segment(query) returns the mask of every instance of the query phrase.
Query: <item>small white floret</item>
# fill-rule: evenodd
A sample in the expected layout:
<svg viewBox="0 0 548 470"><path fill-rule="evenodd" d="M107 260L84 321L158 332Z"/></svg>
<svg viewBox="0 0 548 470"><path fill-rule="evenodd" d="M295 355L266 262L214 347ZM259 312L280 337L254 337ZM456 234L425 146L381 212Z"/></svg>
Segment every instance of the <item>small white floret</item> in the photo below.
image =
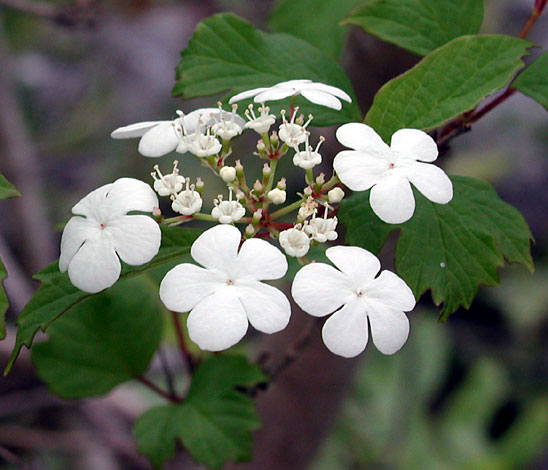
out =
<svg viewBox="0 0 548 470"><path fill-rule="evenodd" d="M272 203L277 205L285 203L286 199L286 191L278 189L279 188L275 188L270 191L267 193L268 198Z"/></svg>
<svg viewBox="0 0 548 470"><path fill-rule="evenodd" d="M229 183L233 182L236 178L236 169L233 167L229 166L226 166L222 167L219 173L221 177L221 178L225 183Z"/></svg>
<svg viewBox="0 0 548 470"><path fill-rule="evenodd" d="M344 197L344 192L341 188L337 187L336 187L328 191L328 199L329 203L333 204L337 204L341 202Z"/></svg>
<svg viewBox="0 0 548 470"><path fill-rule="evenodd" d="M301 257L306 255L310 247L310 240L307 234L300 229L296 228L290 228L279 233L279 243L288 255L294 257Z"/></svg>

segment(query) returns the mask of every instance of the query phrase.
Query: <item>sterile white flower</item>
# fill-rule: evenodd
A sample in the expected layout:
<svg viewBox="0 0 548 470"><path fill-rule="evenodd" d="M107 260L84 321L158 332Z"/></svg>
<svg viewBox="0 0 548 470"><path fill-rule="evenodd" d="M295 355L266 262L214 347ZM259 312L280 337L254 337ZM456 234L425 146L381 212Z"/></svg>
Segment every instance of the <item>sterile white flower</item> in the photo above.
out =
<svg viewBox="0 0 548 470"><path fill-rule="evenodd" d="M68 270L68 275L73 285L85 292L96 293L113 285L120 276L121 268L120 259L130 265L141 265L150 261L158 252L161 240L161 232L157 223L151 218L145 215L126 215L131 211L152 212L158 205L158 198L150 186L143 182L132 178L121 178L110 184L105 185L93 191L77 203L72 209L73 216L65 226L61 240L61 252L59 262L59 268L62 273Z"/></svg>
<svg viewBox="0 0 548 470"><path fill-rule="evenodd" d="M333 241L337 239L338 235L336 229L338 221L337 217L327 218L327 210L325 210L324 217L320 218L314 217L304 227L305 232L309 235L311 239L315 240L320 243L324 243L327 241Z"/></svg>
<svg viewBox="0 0 548 470"><path fill-rule="evenodd" d="M285 114L285 110L281 111L283 123L279 126L278 134L279 138L290 147L298 151L298 146L306 141L307 137L307 133L306 128L310 123L313 117L310 114L308 121L302 125L302 121L300 117L296 124L296 116L299 108L296 107L289 123L286 119Z"/></svg>
<svg viewBox="0 0 548 470"><path fill-rule="evenodd" d="M268 198L272 203L277 205L282 204L286 201L286 191L278 188L275 188L268 192L267 196Z"/></svg>
<svg viewBox="0 0 548 470"><path fill-rule="evenodd" d="M190 184L190 178L186 178L186 189L178 194L174 198L171 206L174 211L188 216L200 211L202 206L203 201L199 193L195 190L195 186Z"/></svg>
<svg viewBox="0 0 548 470"><path fill-rule="evenodd" d="M260 281L279 279L287 272L287 260L280 250L264 240L250 239L245 241L238 252L241 236L239 230L232 226L218 225L202 233L191 247L191 257L203 267L192 264L180 264L167 273L160 285L160 298L168 309L178 312L190 312L187 323L190 338L203 350L216 351L227 349L240 341L247 331L249 322L256 329L265 333L274 333L286 328L291 314L289 301L281 291Z"/></svg>
<svg viewBox="0 0 548 470"><path fill-rule="evenodd" d="M352 100L348 94L339 88L305 79L297 79L278 83L270 87L263 87L245 91L234 96L230 99L229 103L233 103L248 98L254 97L254 102L259 103L280 100L292 96L301 95L312 103L338 110L342 109L342 104L338 98L350 103Z"/></svg>
<svg viewBox="0 0 548 470"><path fill-rule="evenodd" d="M173 163L173 169L171 174L163 175L161 172L158 165L153 166L155 172L150 173L154 180L154 190L161 196L167 196L174 195L180 191L181 191L183 184L185 180L184 176L180 175L177 166L179 162L175 160Z"/></svg>
<svg viewBox="0 0 548 470"><path fill-rule="evenodd" d="M304 169L310 169L322 162L322 158L319 152L318 152L321 145L325 140L325 137L320 137L319 142L314 150L309 144L309 134L307 131L306 136L305 146L304 150L296 152L293 158L293 163L294 165Z"/></svg>
<svg viewBox="0 0 548 470"><path fill-rule="evenodd" d="M409 321L404 312L412 310L415 305L415 299L412 292L405 282L392 272L385 270L375 277L380 269L380 262L373 254L361 248L349 246L338 246L326 249L326 256L338 269L324 263L312 263L304 267L296 274L292 287L292 295L296 303L306 312L314 316L322 317L335 312L324 324L322 332L323 341L329 350L338 355L345 357L353 357L359 354L365 349L368 339L369 322L373 341L378 350L384 354L393 354L401 348L407 339L409 332Z"/></svg>
<svg viewBox="0 0 548 470"><path fill-rule="evenodd" d="M279 233L279 243L288 255L294 257L301 257L306 255L310 247L310 240L306 233L304 233L300 228L290 228Z"/></svg>
<svg viewBox="0 0 548 470"><path fill-rule="evenodd" d="M222 167L219 173L220 175L222 180L227 183L230 183L234 181L236 177L236 169L233 167L229 166L226 166Z"/></svg>
<svg viewBox="0 0 548 470"><path fill-rule="evenodd" d="M221 224L228 224L239 221L245 214L245 209L242 204L237 201L233 200L232 188L229 188L229 200L222 200L222 195L220 195L214 201L215 206L210 214L215 218L218 219Z"/></svg>
<svg viewBox="0 0 548 470"><path fill-rule="evenodd" d="M337 204L341 202L344 197L344 192L341 188L337 187L334 188L328 191L328 201L333 204Z"/></svg>
<svg viewBox="0 0 548 470"><path fill-rule="evenodd" d="M350 123L337 128L336 135L340 143L353 149L340 152L335 158L333 166L341 182L353 191L363 191L371 188L370 203L373 210L386 223L402 223L410 219L414 212L415 202L410 182L427 198L435 203L446 204L452 199L453 191L451 180L441 169L430 163L436 160L438 151L435 141L424 132L416 129L401 129L394 133L389 147L371 127L360 123Z"/></svg>

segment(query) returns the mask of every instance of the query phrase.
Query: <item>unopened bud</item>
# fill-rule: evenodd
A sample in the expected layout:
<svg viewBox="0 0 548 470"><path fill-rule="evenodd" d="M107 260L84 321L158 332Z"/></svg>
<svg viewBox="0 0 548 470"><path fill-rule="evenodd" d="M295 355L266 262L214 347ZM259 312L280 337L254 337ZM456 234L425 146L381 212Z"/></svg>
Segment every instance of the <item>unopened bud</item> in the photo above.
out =
<svg viewBox="0 0 548 470"><path fill-rule="evenodd" d="M270 142L273 147L277 147L278 143L279 143L279 139L278 135L276 131L273 131L271 134L270 138Z"/></svg>
<svg viewBox="0 0 548 470"><path fill-rule="evenodd" d="M257 143L257 149L260 154L266 150L266 146L262 140L258 140Z"/></svg>
<svg viewBox="0 0 548 470"><path fill-rule="evenodd" d="M152 211L152 215L155 220L160 221L162 216L162 214L160 208L156 207L154 207Z"/></svg>
<svg viewBox="0 0 548 470"><path fill-rule="evenodd" d="M240 171L243 170L243 167L240 161L241 160L236 160L235 163L235 167L236 171Z"/></svg>
<svg viewBox="0 0 548 470"><path fill-rule="evenodd" d="M270 191L269 191L267 196L272 203L277 205L282 204L286 201L286 191L276 188Z"/></svg>
<svg viewBox="0 0 548 470"><path fill-rule="evenodd" d="M257 192L261 192L263 190L263 186L261 182L258 180L256 180L253 186L253 189Z"/></svg>
<svg viewBox="0 0 548 470"><path fill-rule="evenodd" d="M252 224L248 224L245 229L245 235L248 236L252 236L254 234L255 230L255 229Z"/></svg>
<svg viewBox="0 0 548 470"><path fill-rule="evenodd" d="M234 181L236 177L236 168L229 166L225 166L221 168L220 173L219 173L222 179L225 183L230 183Z"/></svg>
<svg viewBox="0 0 548 470"><path fill-rule="evenodd" d="M235 195L237 201L243 204L246 202L245 195L242 191L238 190Z"/></svg>
<svg viewBox="0 0 548 470"><path fill-rule="evenodd" d="M265 163L262 170L263 177L267 178L269 177L271 173L271 169L267 162Z"/></svg>
<svg viewBox="0 0 548 470"><path fill-rule="evenodd" d="M341 202L345 195L343 190L339 187L336 187L328 191L328 201L331 203L336 204L340 202Z"/></svg>
<svg viewBox="0 0 548 470"><path fill-rule="evenodd" d="M304 188L303 192L305 196L310 196L312 193L313 192L311 187L310 186L306 186L308 187Z"/></svg>
<svg viewBox="0 0 548 470"><path fill-rule="evenodd" d="M281 190L285 190L286 188L286 178L281 178L279 182L277 183L276 187Z"/></svg>
<svg viewBox="0 0 548 470"><path fill-rule="evenodd" d="M203 191L204 187L204 183L199 176L196 181L195 188L195 189L200 195Z"/></svg>
<svg viewBox="0 0 548 470"><path fill-rule="evenodd" d="M262 217L263 214L262 209L258 209L253 213L252 220L252 226L256 227L259 223L261 221Z"/></svg>
<svg viewBox="0 0 548 470"><path fill-rule="evenodd" d="M325 174L323 173L319 173L321 174L317 177L316 178L316 184L321 185L325 184Z"/></svg>

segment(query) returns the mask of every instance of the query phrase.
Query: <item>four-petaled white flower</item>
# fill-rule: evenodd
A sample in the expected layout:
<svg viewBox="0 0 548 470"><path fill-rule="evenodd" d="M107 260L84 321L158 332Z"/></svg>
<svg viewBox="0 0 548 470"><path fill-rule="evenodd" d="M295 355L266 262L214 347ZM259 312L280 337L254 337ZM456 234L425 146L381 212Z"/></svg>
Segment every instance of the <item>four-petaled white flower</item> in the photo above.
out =
<svg viewBox="0 0 548 470"><path fill-rule="evenodd" d="M407 339L409 332L409 321L404 312L412 310L415 305L415 299L412 292L405 282L392 272L385 270L375 277L380 269L380 262L373 254L361 248L349 246L338 246L326 249L326 255L337 268L323 263L312 263L302 268L295 277L292 287L292 295L296 303L306 312L314 316L322 317L335 312L325 323L322 330L322 337L326 347L334 353L344 357L354 357L364 350L368 341L368 319L370 325L373 342L379 351L384 354L393 354L401 348Z"/></svg>
<svg viewBox="0 0 548 470"><path fill-rule="evenodd" d="M201 267L191 264L180 264L167 273L160 285L160 298L168 309L178 312L190 312L187 323L190 338L203 350L216 351L224 350L238 343L246 333L249 322L256 329L265 333L274 333L286 328L291 314L289 301L281 291L260 281L279 279L286 273L288 265L285 256L275 247L266 241L258 239L250 239L244 242L238 252L241 236L240 231L233 226L218 225L202 233L191 247L191 256Z"/></svg>
<svg viewBox="0 0 548 470"><path fill-rule="evenodd" d="M301 257L306 255L310 247L310 240L307 234L298 228L290 228L279 233L279 243L288 255L294 257Z"/></svg>
<svg viewBox="0 0 548 470"><path fill-rule="evenodd" d="M293 164L303 169L310 169L322 162L322 157L319 151L320 146L325 140L324 136L320 136L319 141L315 149L311 148L313 147L309 145L309 134L307 131L306 136L305 146L304 150L296 152L293 158Z"/></svg>
<svg viewBox="0 0 548 470"><path fill-rule="evenodd" d="M229 200L223 200L221 194L214 201L215 206L210 214L215 218L218 219L221 224L228 224L239 221L245 214L245 209L242 204L235 200L233 200L233 195L232 188L229 188Z"/></svg>
<svg viewBox="0 0 548 470"><path fill-rule="evenodd" d="M416 129L401 129L394 133L389 147L371 127L360 123L350 123L337 128L336 136L340 143L353 149L340 152L335 158L333 166L341 182L353 191L363 191L371 188L370 203L373 210L386 223L402 223L410 219L414 213L415 201L410 182L427 198L435 203L446 204L452 199L453 190L451 181L441 169L430 163L436 160L438 151L435 141L424 132Z"/></svg>
<svg viewBox="0 0 548 470"><path fill-rule="evenodd" d="M281 82L269 87L263 87L250 90L234 95L228 103L233 103L245 99L254 97L254 102L259 103L280 100L292 96L301 95L309 101L315 104L338 110L342 109L342 105L339 98L350 103L352 100L348 94L339 88L305 79L298 79Z"/></svg>
<svg viewBox="0 0 548 470"><path fill-rule="evenodd" d="M93 191L76 204L72 209L73 216L66 225L62 235L59 265L61 272L67 271L73 285L85 292L96 293L113 285L120 276L121 268L120 259L130 265L141 265L150 261L158 252L161 240L161 232L157 223L151 218L145 215L126 215L131 211L152 212L158 205L158 199L151 187L142 181L130 178L121 178L110 184L105 185Z"/></svg>

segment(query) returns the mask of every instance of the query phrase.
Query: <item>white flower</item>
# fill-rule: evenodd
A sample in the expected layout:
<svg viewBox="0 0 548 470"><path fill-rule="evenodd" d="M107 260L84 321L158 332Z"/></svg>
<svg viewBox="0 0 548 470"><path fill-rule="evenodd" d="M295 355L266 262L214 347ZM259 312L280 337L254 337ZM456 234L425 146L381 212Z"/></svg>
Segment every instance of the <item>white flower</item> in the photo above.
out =
<svg viewBox="0 0 548 470"><path fill-rule="evenodd" d="M309 235L311 239L315 240L320 243L324 243L327 241L333 241L337 239L338 235L336 231L337 224L338 222L337 217L331 218L327 218L328 209L325 209L324 216L323 218L312 218L304 227L305 232Z"/></svg>
<svg viewBox="0 0 548 470"><path fill-rule="evenodd" d="M234 181L236 177L236 170L234 167L228 166L223 166L220 171L219 174L222 180L227 183L230 183Z"/></svg>
<svg viewBox="0 0 548 470"><path fill-rule="evenodd" d="M280 125L278 133L280 139L290 147L291 147L298 151L298 145L304 143L307 139L307 133L306 128L310 123L312 119L312 115L309 115L308 121L302 125L302 119L300 118L295 122L299 107L296 107L289 123L285 117L285 110L281 111L283 123Z"/></svg>
<svg viewBox="0 0 548 470"><path fill-rule="evenodd" d="M308 198L301 205L298 211L298 218L303 221L309 217L317 213L318 204L312 196L308 196Z"/></svg>
<svg viewBox="0 0 548 470"><path fill-rule="evenodd" d="M158 165L153 166L155 172L150 173L154 180L154 190L161 196L167 196L174 195L180 191L181 191L183 184L185 180L184 176L180 175L177 166L179 162L175 160L173 163L173 169L171 174L163 175L161 172Z"/></svg>
<svg viewBox="0 0 548 470"><path fill-rule="evenodd" d="M121 268L120 259L130 265L141 265L150 261L158 252L161 240L161 232L157 223L151 218L145 215L126 215L131 211L152 212L158 205L158 199L151 187L142 181L130 178L121 178L110 184L105 185L93 191L76 204L71 210L74 215L66 225L62 235L59 268L61 272L67 271L73 285L85 292L96 293L113 285L120 276Z"/></svg>
<svg viewBox="0 0 548 470"><path fill-rule="evenodd" d="M327 191L327 197L330 203L333 204L337 204L343 200L344 198L344 191L340 188L334 188Z"/></svg>
<svg viewBox="0 0 548 470"><path fill-rule="evenodd" d="M229 112L222 111L221 104L219 101L218 106L220 111L212 116L215 122L212 127L212 132L217 136L224 140L230 140L234 137L242 133L245 120L236 114L237 105L232 105L232 111L229 118L225 115Z"/></svg>
<svg viewBox="0 0 548 470"><path fill-rule="evenodd" d="M174 198L171 206L174 211L182 214L188 216L200 211L203 203L202 199L199 193L195 190L195 186L190 184L190 178L186 178L186 189L180 193Z"/></svg>
<svg viewBox="0 0 548 470"><path fill-rule="evenodd" d="M297 228L290 228L279 233L279 243L288 255L294 257L301 257L306 255L310 247L310 239L303 231Z"/></svg>
<svg viewBox="0 0 548 470"><path fill-rule="evenodd" d="M369 321L373 341L378 350L384 354L393 354L401 348L407 339L409 331L409 322L404 312L412 310L415 305L415 299L412 292L405 282L392 272L384 270L375 278L380 269L379 260L371 253L361 248L349 246L339 246L326 249L326 256L338 269L323 263L312 263L302 268L295 277L292 287L292 295L296 303L306 312L314 316L321 317L335 312L324 324L322 332L323 341L330 351L344 357L353 357L359 354L365 349L368 339Z"/></svg>
<svg viewBox="0 0 548 470"><path fill-rule="evenodd" d="M294 165L304 169L310 169L322 162L322 157L318 151L321 145L325 140L324 136L320 138L315 150L310 146L308 140L309 134L307 131L306 136L305 147L303 151L296 152L293 158L293 163Z"/></svg>
<svg viewBox="0 0 548 470"><path fill-rule="evenodd" d="M222 200L222 195L220 195L214 201L215 206L210 214L215 218L218 219L221 224L228 224L239 221L245 214L245 208L237 201L233 201L233 197L232 188L229 188L229 200Z"/></svg>
<svg viewBox="0 0 548 470"><path fill-rule="evenodd" d="M339 98L347 102L352 101L349 95L341 89L328 85L303 79L281 82L270 87L257 88L240 93L234 96L230 99L229 103L233 103L245 99L253 97L256 103L261 103L279 100L292 96L301 95L312 103L338 110L342 109L342 105Z"/></svg>
<svg viewBox="0 0 548 470"><path fill-rule="evenodd" d="M286 328L291 314L289 301L281 291L260 281L279 279L286 273L288 265L285 256L276 248L264 240L250 239L245 241L238 252L241 236L239 230L232 226L218 225L202 233L191 247L191 256L201 267L191 264L180 264L167 273L160 285L160 298L168 309L178 312L190 312L187 322L188 331L191 339L203 350L216 351L227 349L240 341L247 331L248 322L256 329L265 333L274 333Z"/></svg>
<svg viewBox="0 0 548 470"><path fill-rule="evenodd" d="M275 188L268 192L267 196L268 198L272 203L277 205L282 204L286 201L286 191L278 188Z"/></svg>
<svg viewBox="0 0 548 470"><path fill-rule="evenodd" d="M206 157L218 154L222 150L222 145L219 141L215 136L210 134L211 131L210 128L206 128L206 132L202 133L196 130L196 134L191 136L192 138L186 150L198 157Z"/></svg>
<svg viewBox="0 0 548 470"><path fill-rule="evenodd" d="M401 129L394 133L389 147L371 127L360 123L350 123L339 127L336 132L337 139L344 145L354 149L339 152L334 160L334 168L341 182L354 191L363 191L371 188L370 203L373 210L386 223L402 223L410 219L414 213L415 201L410 182L427 198L435 203L446 204L453 198L452 182L441 169L429 163L435 161L438 155L437 145L433 139L422 131L414 129Z"/></svg>
<svg viewBox="0 0 548 470"><path fill-rule="evenodd" d="M245 123L245 128L251 128L259 134L263 134L268 132L271 126L275 123L276 119L276 115L269 114L270 108L265 106L264 107L264 102L258 109L261 115L256 116L253 109L253 104L249 104L248 108L244 113L249 122Z"/></svg>

